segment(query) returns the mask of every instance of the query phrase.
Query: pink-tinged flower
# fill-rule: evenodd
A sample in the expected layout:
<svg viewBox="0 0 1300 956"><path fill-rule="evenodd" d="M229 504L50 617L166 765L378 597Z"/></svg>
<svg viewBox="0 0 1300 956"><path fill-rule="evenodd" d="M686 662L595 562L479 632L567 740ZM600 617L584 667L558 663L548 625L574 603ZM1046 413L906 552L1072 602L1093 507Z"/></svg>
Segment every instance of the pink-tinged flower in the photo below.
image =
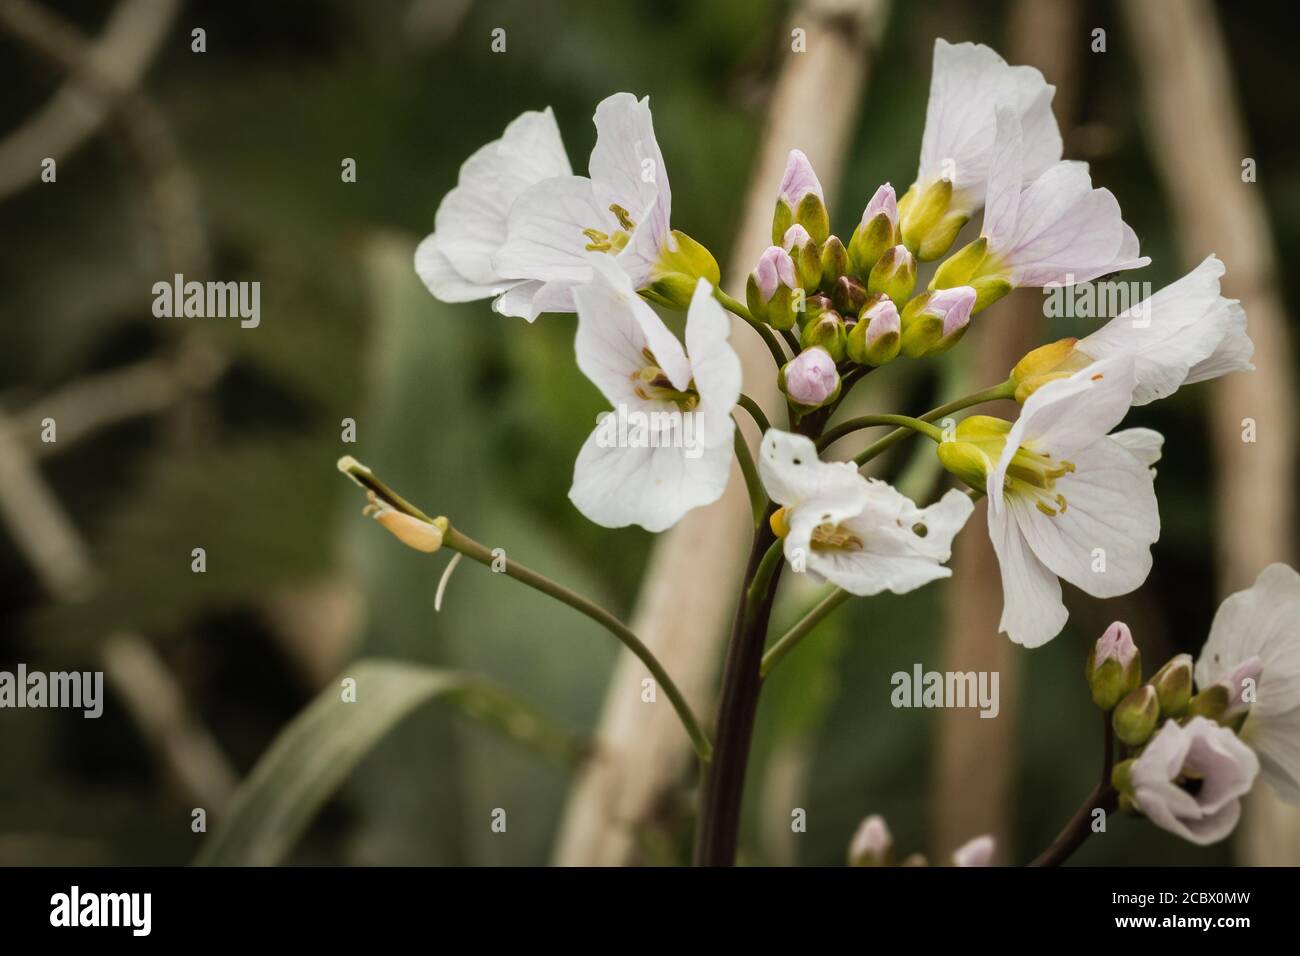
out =
<svg viewBox="0 0 1300 956"><path fill-rule="evenodd" d="M782 372L782 386L785 393L793 402L808 408L817 408L834 399L840 388L840 380L835 361L824 348L814 347L803 351L786 365Z"/></svg>
<svg viewBox="0 0 1300 956"><path fill-rule="evenodd" d="M806 195L812 194L824 202L824 196L821 184L808 158L801 150L794 149L789 152L787 163L779 189L779 198L785 201L792 210L796 210Z"/></svg>
<svg viewBox="0 0 1300 956"><path fill-rule="evenodd" d="M1059 633L1069 615L1062 601L1061 577L1094 597L1112 597L1131 592L1144 582L1152 565L1150 547L1159 537L1160 521L1151 468L1159 453L1159 436L1141 429L1110 433L1126 414L1133 385L1132 358L1114 358L1043 386L1027 399L1015 424L986 416L971 416L958 423L953 440L939 443L938 454L947 469L988 494L988 527L1001 572L1005 604L999 627L1016 643L1035 648Z"/></svg>
<svg viewBox="0 0 1300 956"><path fill-rule="evenodd" d="M974 279L1003 279L1012 287L1041 287L1049 284L1072 285L1111 273L1146 266L1151 260L1140 255L1136 233L1123 221L1118 202L1108 189L1094 189L1085 162L1057 162L1035 179L1025 171L1024 136L1020 122L1012 111L1001 108L997 114L997 137L989 177L981 242L985 243L985 253L974 274L959 280L972 285Z"/></svg>
<svg viewBox="0 0 1300 956"><path fill-rule="evenodd" d="M1173 720L1166 721L1132 765L1128 775L1136 805L1155 825L1202 846L1224 839L1234 830L1240 815L1240 798L1249 792L1260 767L1255 755L1231 730L1205 718L1193 717L1184 726Z"/></svg>
<svg viewBox="0 0 1300 956"><path fill-rule="evenodd" d="M996 846L995 839L990 835L985 834L974 838L955 851L952 858L954 867L988 867L992 865L992 861Z"/></svg>
<svg viewBox="0 0 1300 956"><path fill-rule="evenodd" d="M661 260L677 250L677 241L670 228L671 194L666 168L655 136L648 96L640 100L626 92L609 96L598 105L594 117L598 137L589 162L589 177L564 175L542 181L521 193L510 207L505 242L491 258L498 275L519 280L522 284L494 304L498 311L532 320L542 311L575 311L572 289L593 281L593 259L602 254L613 258L628 275L635 290L645 289L653 282Z"/></svg>
<svg viewBox="0 0 1300 956"><path fill-rule="evenodd" d="M706 280L699 280L686 317L685 348L650 307L633 291L630 279L612 259L597 259L593 282L574 289L579 321L575 345L578 366L616 410L603 416L577 455L569 498L588 519L607 528L636 524L655 533L674 525L688 510L715 502L724 492L732 466L734 423L731 416L741 388L741 363L728 341L731 324Z"/></svg>
<svg viewBox="0 0 1300 956"><path fill-rule="evenodd" d="M1046 83L1040 71L1028 66L1010 66L991 48L970 43L950 44L939 38L935 43L930 91L917 175L906 199L912 215L922 218L954 217L963 222L984 203L996 132L996 109L1009 109L1023 127L1022 161L1026 180L1032 180L1062 158L1062 141L1050 104L1056 88ZM918 207L925 204L932 188L945 181L951 184L951 197L927 214Z"/></svg>
<svg viewBox="0 0 1300 956"><path fill-rule="evenodd" d="M953 488L932 505L922 509L887 483L862 476L851 462L820 462L814 443L806 437L771 429L764 434L759 456L760 478L771 499L783 506L773 524L784 539L783 551L791 566L861 597L889 591L900 595L952 574L944 564L950 557L952 540L972 513L973 505L967 494Z"/></svg>
<svg viewBox="0 0 1300 956"><path fill-rule="evenodd" d="M1228 683L1233 706L1249 702L1250 712L1240 730L1240 737L1259 755L1264 779L1288 802L1300 805L1300 574L1284 564L1272 564L1263 570L1251 588L1231 595L1221 604L1196 664L1195 677L1201 691L1218 683ZM1246 694L1248 677L1255 679L1253 694Z"/></svg>
<svg viewBox="0 0 1300 956"><path fill-rule="evenodd" d="M457 185L442 199L435 217L435 231L421 242L415 254L416 271L432 293L445 302L462 302L491 297L528 298L541 284L507 276L494 265L493 258L506 241L508 216L513 203L530 187L542 181L571 176L571 168L551 110L524 112L507 126L502 136L480 148L465 161L460 170Z"/></svg>
<svg viewBox="0 0 1300 956"><path fill-rule="evenodd" d="M1172 395L1179 387L1254 368L1250 361L1255 349L1246 331L1246 316L1238 301L1224 298L1220 293L1220 280L1226 270L1222 262L1212 254L1191 272L1113 319L1101 328L1078 341L1074 351L1097 361L1122 353L1134 356L1137 376L1132 401L1136 406Z"/></svg>

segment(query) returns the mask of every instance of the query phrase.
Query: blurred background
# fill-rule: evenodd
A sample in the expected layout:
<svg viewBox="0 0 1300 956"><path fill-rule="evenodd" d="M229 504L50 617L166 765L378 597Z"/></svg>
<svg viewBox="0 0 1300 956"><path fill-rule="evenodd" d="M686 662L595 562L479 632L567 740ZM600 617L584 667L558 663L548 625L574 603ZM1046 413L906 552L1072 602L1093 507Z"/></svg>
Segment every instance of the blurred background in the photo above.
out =
<svg viewBox="0 0 1300 956"><path fill-rule="evenodd" d="M446 557L416 555L359 517L362 498L334 469L340 454L354 454L417 504L629 617L656 542L640 529L610 531L585 522L566 499L573 459L603 402L572 362L573 316L548 316L530 327L479 304L439 304L415 277L410 258L464 159L523 110L553 106L575 171L585 172L595 103L618 89L649 95L674 194L673 221L728 262L756 163L772 129L816 128L841 98L849 111L828 190L835 230L845 237L879 182L911 183L923 126L934 38L983 41L1055 82L1067 157L1091 162L1095 183L1112 189L1154 263L1136 277L1160 288L1214 251L1228 264L1228 293L1245 299L1260 368L1247 383L1193 387L1129 417L1169 436L1157 483L1164 526L1151 578L1140 592L1104 604L1071 591L1068 630L1044 648L1027 653L995 633L1001 595L976 514L952 580L904 596L853 602L824 622L767 684L751 766L740 857L747 863L839 864L859 819L883 812L901 851L943 855L978 831L998 834L1000 862L1023 862L1048 843L1094 783L1099 723L1080 674L1087 645L1116 617L1129 621L1151 668L1179 651L1198 652L1222 593L1248 585L1268 560L1290 558L1294 520L1293 350L1273 266L1300 256L1300 139L1287 119L1300 113L1284 9L1271 4L1061 2L785 3L744 0L537 3L459 0L185 3L0 1L0 670L105 670L106 712L97 722L63 710L0 710L0 864L186 864L199 849L192 808L220 819L237 784L284 726L358 657L384 657L488 676L580 739L596 733L618 646L590 622L474 565L456 571L439 614L432 600ZM366 756L286 859L323 864L538 864L566 856L557 844L577 763L484 727L454 705L423 706ZM1025 291L985 314L945 365L895 362L857 389L857 407L916 413L947 394L997 382L1030 344L1084 331L1077 320L1044 321L1040 294ZM1199 850L1138 821L1116 820L1075 857L1092 865L1300 861L1293 820L1261 797L1234 842ZM917 664L1001 671L1003 716L890 708L889 675ZM261 282L261 323L152 317L152 284L174 275ZM668 782L633 821L627 863L688 860L695 777L669 760ZM789 38L807 20L811 61L823 36L850 35L862 81L801 100L772 94L802 66ZM924 498L940 489L940 476L901 452L879 472ZM795 620L809 597L793 589L778 603L777 630ZM489 815L508 807L509 833L493 834ZM1241 442L1242 418L1258 420L1258 442ZM793 807L806 809L807 832L791 834ZM56 159L56 181L41 181L42 157ZM343 159L356 159L356 183L340 180ZM769 209L777 182L754 183ZM41 441L44 419L55 419L57 442ZM506 52L491 52L494 29L505 29ZM206 52L191 50L193 28L205 30Z"/></svg>

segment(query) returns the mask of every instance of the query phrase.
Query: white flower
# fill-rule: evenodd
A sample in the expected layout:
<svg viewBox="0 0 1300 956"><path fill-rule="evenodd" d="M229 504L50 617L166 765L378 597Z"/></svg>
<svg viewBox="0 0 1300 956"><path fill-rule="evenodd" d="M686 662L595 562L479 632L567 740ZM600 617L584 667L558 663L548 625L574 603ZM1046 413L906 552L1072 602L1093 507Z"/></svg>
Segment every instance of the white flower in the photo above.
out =
<svg viewBox="0 0 1300 956"><path fill-rule="evenodd" d="M497 310L532 320L542 311L573 311L573 287L592 282L594 253L606 253L615 258L628 275L635 290L648 286L662 252L677 248L670 229L671 195L666 169L654 133L648 97L638 101L631 93L617 93L600 102L596 110L597 141L589 161L590 177L562 176L539 183L519 194L508 216L506 241L493 257L493 266L502 276L531 282L529 293L503 297Z"/></svg>
<svg viewBox="0 0 1300 956"><path fill-rule="evenodd" d="M1220 293L1220 279L1226 271L1222 262L1212 254L1191 272L1115 318L1077 343L1074 349L1090 359L1103 359L1120 354L1132 354L1136 362L1136 381L1131 403L1139 406L1172 394L1181 386L1255 368L1250 362L1254 347L1246 332L1246 316L1238 301L1224 298Z"/></svg>
<svg viewBox="0 0 1300 956"><path fill-rule="evenodd" d="M870 596L886 590L902 594L952 573L943 563L950 557L952 540L974 509L968 495L952 489L938 502L923 510L885 482L864 478L850 462L820 462L813 442L806 437L771 429L764 436L760 452L760 476L770 497L784 507L781 517L785 532L784 553L792 565L858 596Z"/></svg>
<svg viewBox="0 0 1300 956"><path fill-rule="evenodd" d="M1038 647L1059 633L1069 615L1061 599L1060 577L1095 597L1111 597L1130 592L1143 583L1151 568L1150 547L1159 537L1160 522L1150 466L1159 456L1160 437L1147 429L1108 434L1127 412L1134 376L1132 358L1119 358L1096 364L1072 376L1044 385L1026 401L1015 424L975 415L958 424L954 440L939 444L939 455L947 467L977 487L982 480L989 498L988 527L1001 570L1004 604L1000 627L1015 643Z"/></svg>
<svg viewBox="0 0 1300 956"><path fill-rule="evenodd" d="M974 838L955 851L952 858L953 865L959 867L991 867L996 844L993 836L986 834Z"/></svg>
<svg viewBox="0 0 1300 956"><path fill-rule="evenodd" d="M572 173L551 109L523 113L508 125L501 138L482 146L462 164L457 185L442 199L435 217L435 231L420 243L415 254L415 269L432 293L445 302L460 302L505 295L512 300L527 300L542 284L508 277L495 266L492 258L506 241L508 213L517 197L534 184Z"/></svg>
<svg viewBox="0 0 1300 956"><path fill-rule="evenodd" d="M686 350L652 309L634 292L629 278L611 258L596 258L593 282L573 289L579 321L575 345L578 366L614 407L587 439L576 460L570 499L591 521L609 528L637 524L654 533L671 527L690 509L711 503L721 497L730 475L734 424L731 415L741 389L741 363L728 342L731 324L705 280L699 280L686 317Z"/></svg>
<svg viewBox="0 0 1300 956"><path fill-rule="evenodd" d="M1259 755L1264 778L1289 802L1300 804L1300 574L1284 564L1273 564L1263 570L1251 588L1231 595L1220 605L1195 668L1197 686L1202 690L1244 671L1256 670L1259 674L1248 716L1239 734Z"/></svg>
<svg viewBox="0 0 1300 956"><path fill-rule="evenodd" d="M987 250L975 276L998 276L1007 280L1012 287L1041 287L1052 283L1066 285L1088 281L1109 273L1146 266L1150 258L1140 256L1137 236L1123 220L1118 202L1108 189L1093 189L1086 162L1058 162L1036 177L1027 168L1024 160L1025 134L1018 117L1008 109L997 110L997 139L990 167L984 221L981 234ZM959 281L971 284L969 277Z"/></svg>
<svg viewBox="0 0 1300 956"><path fill-rule="evenodd" d="M1062 158L1062 141L1050 104L1056 88L1046 83L1039 70L1026 66L1010 66L991 48L970 43L950 44L939 38L935 43L932 77L916 182L918 191L943 178L952 179L953 199L950 208L972 214L984 201L995 136L995 110L999 107L1009 108L1023 130L1021 161L1026 180L1035 178Z"/></svg>
<svg viewBox="0 0 1300 956"><path fill-rule="evenodd" d="M1260 765L1255 755L1232 731L1203 717L1194 717L1184 726L1173 720L1167 721L1132 765L1129 777L1137 807L1155 824L1198 845L1206 845L1221 840L1233 832L1240 815L1240 797L1249 792Z"/></svg>

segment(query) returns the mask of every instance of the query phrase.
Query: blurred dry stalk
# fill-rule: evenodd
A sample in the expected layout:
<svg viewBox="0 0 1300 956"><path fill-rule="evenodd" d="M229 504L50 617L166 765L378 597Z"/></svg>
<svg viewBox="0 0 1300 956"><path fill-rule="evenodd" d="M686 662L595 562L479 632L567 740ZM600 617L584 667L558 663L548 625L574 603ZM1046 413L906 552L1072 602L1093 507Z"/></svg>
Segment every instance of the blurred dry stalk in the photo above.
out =
<svg viewBox="0 0 1300 956"><path fill-rule="evenodd" d="M999 633L1001 582L997 559L984 529L986 502L981 504L955 543L942 657L944 671L999 672L1000 712L997 719L987 721L971 711L956 709L938 711L931 840L936 859L945 859L965 841L984 832L994 835L1003 863L1014 859L1015 779L1017 772L1021 656L1026 652ZM1011 11L1007 61L1036 67L1058 88L1052 104L1060 125L1067 134L1075 111L1079 52L1082 48L1079 5L1071 0L1018 0ZM977 388L1005 379L1012 366L1039 341L1043 300L1033 291L1021 291L1008 299L1005 313L977 328L970 338L970 385ZM1019 409L1007 401L980 411L1014 419Z"/></svg>
<svg viewBox="0 0 1300 956"><path fill-rule="evenodd" d="M881 35L888 8L887 0L805 0L790 20L781 42L789 45L793 28L805 30L808 54L787 53L772 94L745 205L725 281L730 290L742 289L749 271L769 241L773 203L790 148L799 147L810 157L827 192L834 191L858 116L870 52ZM632 626L669 670L698 714L713 710L714 685L736 595L729 583L740 579L752 524L745 488L737 471L719 503L691 513L658 541L646 572ZM623 654L613 674L597 735L597 754L575 784L557 842L555 861L562 865L622 865L637 861L636 828L649 819L685 769L691 749L670 707L644 705L640 687L648 672L631 654ZM733 320L733 343L741 358L746 391L771 415L780 405L771 358L757 337L739 320ZM749 437L757 433L741 416Z"/></svg>
<svg viewBox="0 0 1300 956"><path fill-rule="evenodd" d="M187 706L181 689L145 637L127 631L111 635L101 646L102 665L110 685L117 692L157 759L187 799L204 808L213 819L221 816L238 779L211 735ZM9 420L0 413L0 515L49 594L57 601L76 601L95 588L95 574L88 548L40 473Z"/></svg>
<svg viewBox="0 0 1300 956"><path fill-rule="evenodd" d="M1242 163L1250 156L1225 44L1214 7L1204 0L1148 0L1122 5L1143 84L1154 161L1162 177L1176 221L1183 260L1189 269L1214 250L1225 260L1224 294L1241 299L1255 346L1255 373L1232 375L1212 383L1208 408L1216 465L1219 590L1223 595L1247 587L1269 562L1294 560L1295 416L1289 364L1292 354L1264 202L1259 184L1242 182ZM1300 810L1283 804L1268 787L1257 786L1238 836L1243 862L1258 865L1300 865ZM1242 441L1243 419L1254 419L1259 440L1251 445Z"/></svg>
<svg viewBox="0 0 1300 956"><path fill-rule="evenodd" d="M75 148L107 118L123 146L124 163L138 182L145 220L155 234L159 263L168 271L206 273L209 252L193 180L181 161L168 125L150 101L134 88L174 17L177 5L169 0L126 0L110 18L106 36L96 44L88 43L69 22L28 0L0 0L0 27L70 75L68 83L45 113L0 144L0 159L17 164L34 155L30 176L22 167L0 169L0 185L12 192L35 180L40 158ZM34 436L46 416L63 423L64 446L116 420L175 406L195 389L214 383L226 360L192 336L183 336L172 355L76 382L21 414L17 422L0 412L0 514L51 597L60 601L78 601L97 586L88 546L38 470L35 455L56 449L57 442L38 449ZM234 789L236 776L209 732L187 706L181 688L144 637L124 631L110 636L100 648L105 673L161 765L189 799L218 818Z"/></svg>
<svg viewBox="0 0 1300 956"><path fill-rule="evenodd" d="M110 113L109 103L100 97L87 94L80 79L67 80L48 104L0 143L0 201L39 180L42 159L53 156L61 162L69 158L100 129ZM86 60L119 88L133 88L152 62L179 9L180 0L124 0L111 11L101 35L85 51ZM39 10L34 20L31 4L0 1L0 16L11 31L40 29Z"/></svg>

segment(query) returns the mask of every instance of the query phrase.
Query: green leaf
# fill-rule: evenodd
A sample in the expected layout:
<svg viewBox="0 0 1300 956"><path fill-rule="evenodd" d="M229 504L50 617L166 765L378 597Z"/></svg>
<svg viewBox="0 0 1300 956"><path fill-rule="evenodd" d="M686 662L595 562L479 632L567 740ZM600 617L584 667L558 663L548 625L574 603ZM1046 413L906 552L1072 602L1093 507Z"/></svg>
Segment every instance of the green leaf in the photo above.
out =
<svg viewBox="0 0 1300 956"><path fill-rule="evenodd" d="M355 662L342 676L355 679L355 701L344 701L341 686L329 686L279 734L237 791L228 814L202 847L195 865L276 865L289 853L316 815L363 757L414 709L436 697L450 700L466 713L536 747L549 756L568 762L577 760L585 750L566 733L553 728L529 708L476 678L396 661L372 659Z"/></svg>

